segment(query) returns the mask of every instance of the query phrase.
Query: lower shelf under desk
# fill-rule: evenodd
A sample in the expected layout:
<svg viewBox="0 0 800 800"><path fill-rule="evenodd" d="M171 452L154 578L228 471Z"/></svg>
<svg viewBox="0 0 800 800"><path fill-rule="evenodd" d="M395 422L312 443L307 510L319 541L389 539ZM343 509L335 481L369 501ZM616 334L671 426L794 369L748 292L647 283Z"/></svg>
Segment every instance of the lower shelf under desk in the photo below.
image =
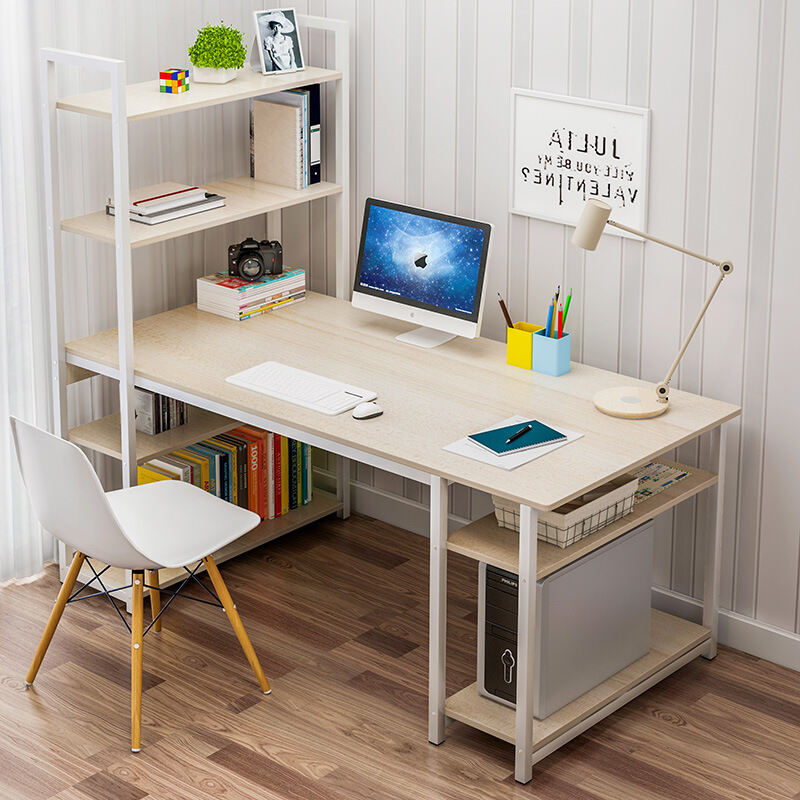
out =
<svg viewBox="0 0 800 800"><path fill-rule="evenodd" d="M537 560L537 579L541 579L559 570L581 557L607 544L643 523L650 520L683 501L716 484L718 476L702 469L660 459L661 463L679 467L690 472L686 477L659 493L635 505L631 513L563 549L538 539ZM447 544L449 550L517 574L519 567L519 532L501 527L497 524L494 514L489 514L449 534Z"/></svg>
<svg viewBox="0 0 800 800"><path fill-rule="evenodd" d="M652 609L651 614L651 648L649 653L543 720L534 720L533 734L534 750L534 763L548 754L547 746L562 737L571 738L579 734L588 726L583 723L593 724L614 711L620 705L649 688L654 679L659 680L682 665L687 657L689 661L701 653L695 651L711 638L710 630L675 616ZM515 742L515 710L478 694L476 682L449 697L446 702L446 714L448 718L464 723L510 743Z"/></svg>
<svg viewBox="0 0 800 800"><path fill-rule="evenodd" d="M323 490L315 489L310 503L299 507L280 517L270 520L263 520L257 527L214 554L214 558L218 564L248 551L313 522L340 511L344 505L334 495ZM183 569L162 569L159 573L160 587L167 587L180 581L187 575ZM125 570L111 566L103 576L103 581L110 587L126 585ZM79 583L88 583L93 577L90 567L84 564L78 578ZM124 600L130 613L131 589L113 594L118 600ZM106 565L93 560L94 567L98 572ZM197 574L202 573L205 568L201 566ZM89 593L95 588L91 587Z"/></svg>

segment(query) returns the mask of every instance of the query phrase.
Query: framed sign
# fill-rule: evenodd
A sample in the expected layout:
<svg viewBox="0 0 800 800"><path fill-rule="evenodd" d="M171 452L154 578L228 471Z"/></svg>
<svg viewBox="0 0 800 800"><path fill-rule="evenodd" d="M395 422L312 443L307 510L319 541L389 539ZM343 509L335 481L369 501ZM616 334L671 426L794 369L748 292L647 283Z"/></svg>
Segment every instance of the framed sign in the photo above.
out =
<svg viewBox="0 0 800 800"><path fill-rule="evenodd" d="M510 212L575 226L587 199L594 197L612 205L612 217L621 223L640 229L646 229L647 194L647 164L649 145L649 109L619 105L514 88L512 92L512 164ZM609 226L605 233L626 236L630 235Z"/></svg>

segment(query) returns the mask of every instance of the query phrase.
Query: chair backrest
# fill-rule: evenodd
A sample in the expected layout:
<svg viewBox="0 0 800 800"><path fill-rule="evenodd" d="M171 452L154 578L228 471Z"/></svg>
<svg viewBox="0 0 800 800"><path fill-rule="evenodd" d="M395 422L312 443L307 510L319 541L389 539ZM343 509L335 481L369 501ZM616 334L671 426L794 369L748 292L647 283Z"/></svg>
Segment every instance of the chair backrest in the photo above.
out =
<svg viewBox="0 0 800 800"><path fill-rule="evenodd" d="M57 538L88 556L117 567L136 568L149 562L128 540L107 499L98 478L85 454L75 445L12 416L10 422L20 470L35 512L43 528Z"/></svg>

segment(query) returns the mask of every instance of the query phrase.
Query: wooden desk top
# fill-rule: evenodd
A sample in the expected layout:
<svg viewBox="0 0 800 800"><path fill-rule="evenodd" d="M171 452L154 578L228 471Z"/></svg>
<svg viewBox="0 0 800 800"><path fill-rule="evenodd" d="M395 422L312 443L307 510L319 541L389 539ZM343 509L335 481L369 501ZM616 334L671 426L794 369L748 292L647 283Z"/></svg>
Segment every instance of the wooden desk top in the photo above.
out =
<svg viewBox="0 0 800 800"><path fill-rule="evenodd" d="M663 416L647 420L625 420L604 415L593 407L592 398L598 389L640 381L576 363L568 375L552 377L505 365L505 344L488 339L468 340L459 338L429 351L396 342L393 336L414 326L352 308L350 303L310 292L305 302L240 323L186 306L135 322L135 372L139 376L252 413L262 413L271 419L445 478L548 511L578 495L640 465L741 413L737 406L672 389L671 407ZM373 420L356 421L347 413L331 417L228 384L225 377L267 360L274 360L376 391L385 414ZM444 451L442 446L516 413L585 433L581 439L514 470L506 471ZM115 329L68 343L67 352L110 366L118 365Z"/></svg>

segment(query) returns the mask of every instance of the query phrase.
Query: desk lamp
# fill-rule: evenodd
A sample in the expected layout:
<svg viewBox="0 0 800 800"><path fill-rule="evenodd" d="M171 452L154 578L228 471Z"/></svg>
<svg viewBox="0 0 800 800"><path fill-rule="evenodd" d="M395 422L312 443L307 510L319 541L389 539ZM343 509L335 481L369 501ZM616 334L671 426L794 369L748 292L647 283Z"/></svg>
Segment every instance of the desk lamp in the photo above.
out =
<svg viewBox="0 0 800 800"><path fill-rule="evenodd" d="M590 251L595 250L606 224L714 265L718 267L720 273L663 381L652 389L630 386L616 387L598 391L592 399L597 409L608 415L627 418L646 418L658 416L666 411L669 406L669 384L723 279L733 271L733 264L729 261L718 261L627 226L610 219L611 206L597 199L588 199L586 203L573 235L572 242L580 248Z"/></svg>

